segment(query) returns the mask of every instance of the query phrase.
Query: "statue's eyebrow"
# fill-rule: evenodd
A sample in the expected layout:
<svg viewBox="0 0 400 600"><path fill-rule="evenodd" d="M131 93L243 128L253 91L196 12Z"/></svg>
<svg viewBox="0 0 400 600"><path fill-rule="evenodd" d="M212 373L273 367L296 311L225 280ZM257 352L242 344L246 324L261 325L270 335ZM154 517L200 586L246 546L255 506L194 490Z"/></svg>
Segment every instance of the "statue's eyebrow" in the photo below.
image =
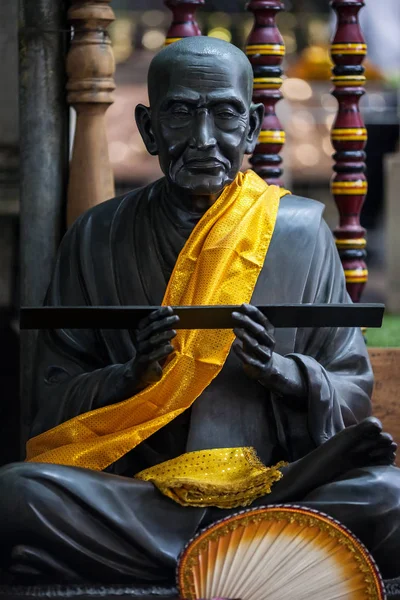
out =
<svg viewBox="0 0 400 600"><path fill-rule="evenodd" d="M190 104L196 106L200 103L200 95L196 93L191 96L189 95L175 94L167 95L163 100L161 106L161 110L167 110L171 105L175 103L179 103Z"/></svg>
<svg viewBox="0 0 400 600"><path fill-rule="evenodd" d="M231 104L242 114L246 112L246 107L243 101L235 95L227 95L223 93L209 93L206 104L208 106L213 106L217 104L223 104L221 103ZM177 103L189 104L193 106L199 106L201 102L200 94L194 93L193 96L188 95L176 94L167 96L163 101L161 105L161 110L168 110L172 104Z"/></svg>
<svg viewBox="0 0 400 600"><path fill-rule="evenodd" d="M213 106L217 104L230 104L234 106L240 113L246 113L246 107L244 103L236 96L226 96L222 94L220 95L216 95L210 94L207 104L210 106Z"/></svg>

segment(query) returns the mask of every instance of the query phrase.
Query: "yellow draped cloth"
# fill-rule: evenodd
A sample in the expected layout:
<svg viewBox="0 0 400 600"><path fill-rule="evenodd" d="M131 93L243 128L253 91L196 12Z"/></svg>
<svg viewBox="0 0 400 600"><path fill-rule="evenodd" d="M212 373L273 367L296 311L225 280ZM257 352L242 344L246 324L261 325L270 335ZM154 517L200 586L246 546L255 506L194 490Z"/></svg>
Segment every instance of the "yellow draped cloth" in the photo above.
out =
<svg viewBox="0 0 400 600"><path fill-rule="evenodd" d="M127 400L79 415L29 440L27 444L27 461L51 463L103 470L189 408L222 369L234 339L233 330L179 330L173 342L174 350L163 368L163 375L160 380ZM196 225L178 258L163 300L163 305L235 305L249 302L265 259L276 221L280 198L288 192L276 186L269 186L252 171L238 174L234 182L227 187Z"/></svg>

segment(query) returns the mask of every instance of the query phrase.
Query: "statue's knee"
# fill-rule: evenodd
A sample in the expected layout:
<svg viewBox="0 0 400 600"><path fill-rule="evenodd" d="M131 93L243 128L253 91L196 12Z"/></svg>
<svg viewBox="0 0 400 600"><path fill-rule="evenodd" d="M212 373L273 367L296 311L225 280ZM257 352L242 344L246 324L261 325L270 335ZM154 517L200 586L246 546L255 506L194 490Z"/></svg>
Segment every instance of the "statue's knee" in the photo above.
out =
<svg viewBox="0 0 400 600"><path fill-rule="evenodd" d="M360 489L360 500L368 504L368 518L370 523L374 522L372 529L382 530L377 525L385 524L391 528L390 524L393 519L397 522L400 517L400 505L399 501L400 493L400 469L392 466L377 466L368 469L368 479L367 484L361 494ZM363 514L366 514L364 509Z"/></svg>
<svg viewBox="0 0 400 600"><path fill-rule="evenodd" d="M10 463L0 468L0 485L6 484L9 480L13 480L14 478L19 477L23 474L24 468L26 465L26 463L14 462L16 463Z"/></svg>
<svg viewBox="0 0 400 600"><path fill-rule="evenodd" d="M15 463L11 463L0 468L0 497L12 497L16 495L20 498L23 496L23 491L26 487L27 481L29 481L33 474L33 469L34 465L22 462Z"/></svg>

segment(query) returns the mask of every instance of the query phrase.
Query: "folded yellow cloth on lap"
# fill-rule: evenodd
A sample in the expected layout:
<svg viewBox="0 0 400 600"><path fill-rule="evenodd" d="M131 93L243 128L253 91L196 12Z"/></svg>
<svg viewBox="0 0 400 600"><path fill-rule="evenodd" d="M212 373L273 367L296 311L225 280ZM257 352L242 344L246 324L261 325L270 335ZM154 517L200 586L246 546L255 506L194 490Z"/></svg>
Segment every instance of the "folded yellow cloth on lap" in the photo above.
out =
<svg viewBox="0 0 400 600"><path fill-rule="evenodd" d="M229 508L244 507L250 504L257 498L269 493L274 482L279 481L283 475L279 468L288 464L283 461L272 467L267 467L260 461L253 447L230 448L212 449L190 452L140 472L135 477L142 480L151 482L165 495L184 506Z"/></svg>

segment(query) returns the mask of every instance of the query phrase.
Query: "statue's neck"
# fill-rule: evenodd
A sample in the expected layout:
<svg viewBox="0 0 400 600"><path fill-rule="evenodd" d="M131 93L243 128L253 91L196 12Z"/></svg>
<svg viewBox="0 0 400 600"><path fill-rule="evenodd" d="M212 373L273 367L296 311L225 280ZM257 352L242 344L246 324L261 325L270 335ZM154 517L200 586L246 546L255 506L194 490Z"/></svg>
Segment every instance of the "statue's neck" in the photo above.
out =
<svg viewBox="0 0 400 600"><path fill-rule="evenodd" d="M182 210L192 214L196 214L200 216L206 212L214 203L219 197L221 192L213 195L202 195L190 194L186 191L168 182L167 185L167 191L170 201Z"/></svg>

